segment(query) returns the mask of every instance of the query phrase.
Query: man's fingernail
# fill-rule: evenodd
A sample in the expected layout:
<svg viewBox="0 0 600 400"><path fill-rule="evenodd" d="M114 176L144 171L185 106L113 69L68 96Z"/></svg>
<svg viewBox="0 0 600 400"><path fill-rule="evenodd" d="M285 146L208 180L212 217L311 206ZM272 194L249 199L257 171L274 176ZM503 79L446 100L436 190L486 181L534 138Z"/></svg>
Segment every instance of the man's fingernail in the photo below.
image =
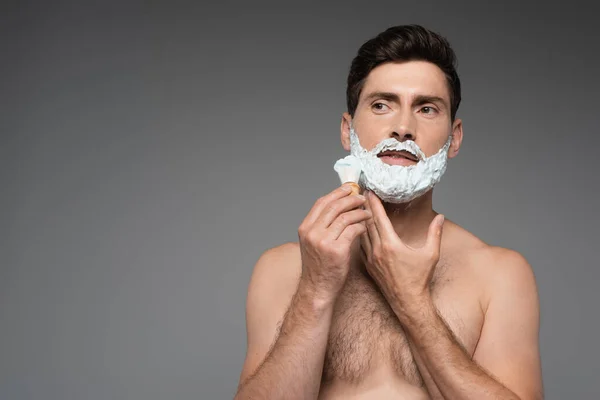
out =
<svg viewBox="0 0 600 400"><path fill-rule="evenodd" d="M439 225L442 226L445 220L445 216L443 214L440 219L439 217Z"/></svg>

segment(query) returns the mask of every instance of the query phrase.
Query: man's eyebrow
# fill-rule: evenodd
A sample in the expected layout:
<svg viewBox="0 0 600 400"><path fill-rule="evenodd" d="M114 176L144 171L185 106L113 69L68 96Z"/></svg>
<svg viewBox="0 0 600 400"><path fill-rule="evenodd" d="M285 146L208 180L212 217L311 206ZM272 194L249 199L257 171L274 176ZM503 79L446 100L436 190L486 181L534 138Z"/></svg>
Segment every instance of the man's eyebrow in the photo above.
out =
<svg viewBox="0 0 600 400"><path fill-rule="evenodd" d="M398 95L394 93L390 92L384 92L376 91L378 92L373 92L367 95L364 100L368 102L375 99L381 99L385 100L399 103L400 99Z"/></svg>
<svg viewBox="0 0 600 400"><path fill-rule="evenodd" d="M396 94L392 92L384 92L376 91L378 92L373 92L367 95L364 99L365 102L369 102L375 99L380 99L400 103L400 97ZM414 104L437 103L443 106L446 106L446 101L441 97L433 95L416 95L413 102Z"/></svg>
<svg viewBox="0 0 600 400"><path fill-rule="evenodd" d="M446 106L446 101L442 98L438 96L430 95L417 95L414 100L415 105L416 104L435 103L441 104L442 106Z"/></svg>

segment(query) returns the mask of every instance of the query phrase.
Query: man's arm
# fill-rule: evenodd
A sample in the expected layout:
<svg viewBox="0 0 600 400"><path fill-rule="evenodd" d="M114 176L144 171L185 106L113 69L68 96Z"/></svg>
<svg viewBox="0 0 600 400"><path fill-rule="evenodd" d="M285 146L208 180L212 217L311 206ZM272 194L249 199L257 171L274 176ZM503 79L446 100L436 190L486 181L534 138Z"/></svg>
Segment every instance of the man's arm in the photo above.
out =
<svg viewBox="0 0 600 400"><path fill-rule="evenodd" d="M543 390L539 351L539 305L535 279L531 268L524 258L514 251L499 249L490 261L494 267L489 270L496 270L490 283L490 298L481 335L472 360L458 342L437 311L430 297L425 297L408 308L404 306L397 314L407 333L420 368L428 388L434 398L456 399L543 399Z"/></svg>
<svg viewBox="0 0 600 400"><path fill-rule="evenodd" d="M300 253L297 244L287 244L265 252L257 263L249 287L246 312L247 316L248 350L235 400L250 399L289 399L291 394L298 398L316 398L319 390L326 344L331 321L333 304L317 302L309 288L300 281L301 266Z"/></svg>
<svg viewBox="0 0 600 400"><path fill-rule="evenodd" d="M299 244L268 252L258 261L250 283L247 304L248 354L244 366L236 399L265 398L274 400L290 398L290 393L296 398L314 398L318 396L328 335L335 301L344 284L349 269L351 246L359 236L367 230L363 222L371 217L371 213L361 208L366 199L360 195L353 194L351 185L343 185L317 200L298 228ZM283 311L288 305L279 334L276 327ZM290 293L294 293L289 303Z"/></svg>

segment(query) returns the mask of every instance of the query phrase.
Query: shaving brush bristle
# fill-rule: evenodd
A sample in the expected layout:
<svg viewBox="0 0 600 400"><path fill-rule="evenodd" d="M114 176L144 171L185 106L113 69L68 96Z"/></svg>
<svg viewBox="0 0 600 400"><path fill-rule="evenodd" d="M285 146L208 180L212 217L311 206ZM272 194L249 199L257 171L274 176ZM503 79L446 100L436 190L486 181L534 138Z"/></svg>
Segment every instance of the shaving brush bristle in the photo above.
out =
<svg viewBox="0 0 600 400"><path fill-rule="evenodd" d="M352 155L350 155L338 160L334 165L334 169L338 174L339 177L342 184L346 183L351 182L358 185L359 180L362 170L362 166L360 160L356 157Z"/></svg>

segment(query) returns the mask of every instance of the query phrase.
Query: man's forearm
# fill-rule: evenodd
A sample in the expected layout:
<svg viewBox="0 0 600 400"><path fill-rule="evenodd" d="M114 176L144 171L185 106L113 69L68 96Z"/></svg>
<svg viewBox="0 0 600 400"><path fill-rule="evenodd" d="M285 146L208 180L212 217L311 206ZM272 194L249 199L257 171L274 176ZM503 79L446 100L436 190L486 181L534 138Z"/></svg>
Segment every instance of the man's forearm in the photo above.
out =
<svg viewBox="0 0 600 400"><path fill-rule="evenodd" d="M422 374L431 377L429 381L425 379L426 386L434 398L441 396L447 399L500 399L519 400L518 396L489 375L476 363L472 360L458 342L449 328L438 313L430 298L413 305L417 311L405 312L396 312L406 332L415 356L419 361L419 367Z"/></svg>
<svg viewBox="0 0 600 400"><path fill-rule="evenodd" d="M240 385L235 400L256 399L316 399L319 391L325 351L332 317L333 302L317 303L311 290L301 282L283 321L279 335L270 351L263 362L252 376Z"/></svg>
<svg viewBox="0 0 600 400"><path fill-rule="evenodd" d="M415 362L419 371L423 381L431 399L432 400L445 400L444 396L441 393L434 380L417 350L415 345L412 340L408 335L406 338L408 343Z"/></svg>

